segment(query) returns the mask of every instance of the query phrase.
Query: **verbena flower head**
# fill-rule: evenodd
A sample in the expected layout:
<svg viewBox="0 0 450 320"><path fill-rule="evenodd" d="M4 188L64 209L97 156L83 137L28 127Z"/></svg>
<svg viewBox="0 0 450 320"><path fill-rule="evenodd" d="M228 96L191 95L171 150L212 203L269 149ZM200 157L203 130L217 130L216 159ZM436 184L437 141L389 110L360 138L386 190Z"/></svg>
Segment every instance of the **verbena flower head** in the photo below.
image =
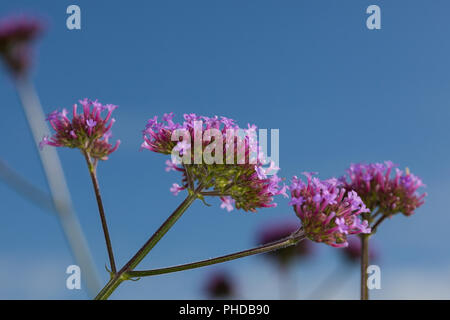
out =
<svg viewBox="0 0 450 320"><path fill-rule="evenodd" d="M111 116L113 111L118 107L111 104L102 105L98 100L93 101L86 98L79 101L82 107L82 111L79 115L77 112L78 105L74 104L71 115L73 119L69 119L67 110L58 111L54 111L48 115L47 119L56 133L51 137L44 137L41 143L41 147L48 145L58 147L62 147L77 148L88 153L91 157L102 160L106 160L110 154L116 150L120 143L119 139L114 146L108 142L112 135L111 128L115 121Z"/></svg>
<svg viewBox="0 0 450 320"><path fill-rule="evenodd" d="M412 215L416 209L423 204L426 193L419 194L418 189L425 186L419 178L413 174L407 169L405 171L399 170L391 161L387 161L383 164L379 163L367 164L352 164L347 171L349 177L343 177L340 179L344 184L347 189L355 190L369 208L373 211L377 206L384 215L389 216L400 212L407 216Z"/></svg>
<svg viewBox="0 0 450 320"><path fill-rule="evenodd" d="M294 210L301 221L306 236L313 241L325 243L334 247L344 247L348 245L347 239L347 235L363 233L370 233L370 229L366 220L361 221L359 215L369 210L355 191L346 192L346 189L341 186L337 179L330 179L322 181L315 177L313 177L314 173L303 173L307 178L307 182L305 183L294 175L290 189L292 198L289 204L293 206Z"/></svg>
<svg viewBox="0 0 450 320"><path fill-rule="evenodd" d="M231 119L224 117L214 117L198 116L194 114L184 114L184 122L176 124L173 120L174 114L164 114L161 122L156 116L149 120L143 134L143 140L142 149L147 149L151 151L167 155L172 154L172 159L166 162L166 171L180 171L184 175L181 184L174 184L170 190L175 194L189 187L192 187L192 183L201 183L211 194L221 197L222 203L221 207L229 211L233 210L233 207L247 211L254 211L258 208L276 206L272 199L276 195L283 194L287 197L286 186L280 186L281 180L276 174L268 176L279 169L272 162L268 168L264 168L265 163L256 140L256 126L250 126L246 129L242 129ZM178 157L182 157L182 161L173 160L174 154Z"/></svg>
<svg viewBox="0 0 450 320"><path fill-rule="evenodd" d="M25 16L13 16L1 19L0 21L0 56L3 58L6 65L15 75L23 74L27 70L30 63L30 42L36 38L43 30L43 26L41 22L34 18Z"/></svg>
<svg viewBox="0 0 450 320"><path fill-rule="evenodd" d="M312 242L306 239L294 246L290 246L285 248L270 252L268 252L265 256L270 258L279 264L280 268L285 268L299 258L307 257L313 253L313 249ZM258 242L261 246L287 237L296 231L300 227L296 224L291 222L281 222L283 223L271 224L261 229L258 234Z"/></svg>

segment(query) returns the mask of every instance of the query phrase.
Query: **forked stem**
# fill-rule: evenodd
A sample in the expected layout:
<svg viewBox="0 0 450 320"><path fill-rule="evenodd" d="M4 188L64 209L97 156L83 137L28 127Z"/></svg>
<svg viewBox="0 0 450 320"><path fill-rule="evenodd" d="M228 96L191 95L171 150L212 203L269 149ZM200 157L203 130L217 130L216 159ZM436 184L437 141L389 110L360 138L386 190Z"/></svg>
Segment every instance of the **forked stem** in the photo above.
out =
<svg viewBox="0 0 450 320"><path fill-rule="evenodd" d="M103 289L98 294L95 299L98 300L106 300L123 281L130 279L128 272L132 271L146 256L160 240L172 227L187 209L198 197L203 189L203 185L201 184L193 191L189 188L189 195L167 219L160 227L138 251L120 271L114 275Z"/></svg>

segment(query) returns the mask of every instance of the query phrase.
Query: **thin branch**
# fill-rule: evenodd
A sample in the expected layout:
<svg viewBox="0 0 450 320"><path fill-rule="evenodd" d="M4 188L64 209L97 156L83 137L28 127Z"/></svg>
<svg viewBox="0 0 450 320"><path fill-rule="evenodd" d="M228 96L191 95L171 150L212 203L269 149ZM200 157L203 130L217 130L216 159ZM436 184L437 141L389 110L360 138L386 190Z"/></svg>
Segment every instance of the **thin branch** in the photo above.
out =
<svg viewBox="0 0 450 320"><path fill-rule="evenodd" d="M376 221L371 229L373 235L375 233L377 228L387 217L388 216L384 215L382 217L377 220L379 221Z"/></svg>
<svg viewBox="0 0 450 320"><path fill-rule="evenodd" d="M96 165L94 165L91 159L89 154L85 151L82 152L86 160L94 189L98 206L100 216L106 244L111 267L111 271L114 275L117 272L114 257L112 246L109 233L104 209L102 200L98 181L96 171Z"/></svg>
<svg viewBox="0 0 450 320"><path fill-rule="evenodd" d="M206 196L221 197L230 196L231 194L217 192L215 191L211 191L209 192L202 192L201 195Z"/></svg>
<svg viewBox="0 0 450 320"><path fill-rule="evenodd" d="M218 257L181 265L158 269L139 271L131 271L127 272L127 276L132 277L144 277L164 274L199 268L216 264L231 261L236 259L281 249L297 244L306 237L301 229L288 237L271 243L254 248L230 254Z"/></svg>
<svg viewBox="0 0 450 320"><path fill-rule="evenodd" d="M194 183L192 177L188 168L184 163L183 166L186 174L186 178L188 183L189 188L192 190L194 190Z"/></svg>
<svg viewBox="0 0 450 320"><path fill-rule="evenodd" d="M373 214L372 214L370 218L372 219L376 218L380 213L381 215L381 212L379 208L377 208L376 212Z"/></svg>

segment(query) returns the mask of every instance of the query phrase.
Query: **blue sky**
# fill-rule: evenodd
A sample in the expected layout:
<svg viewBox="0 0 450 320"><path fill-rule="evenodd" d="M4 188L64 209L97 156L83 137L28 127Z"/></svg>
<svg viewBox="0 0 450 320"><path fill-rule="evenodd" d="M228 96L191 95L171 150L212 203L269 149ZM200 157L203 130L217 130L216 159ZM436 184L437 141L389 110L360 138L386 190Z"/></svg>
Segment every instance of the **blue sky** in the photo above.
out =
<svg viewBox="0 0 450 320"><path fill-rule="evenodd" d="M182 113L229 116L245 126L249 122L263 128L280 130L280 175L288 179L305 171L318 171L322 178L342 175L351 162L369 162L391 160L403 167L407 166L427 184L427 202L413 217L396 216L381 227L374 240L381 256L379 263L383 275L382 290L373 293L374 298L450 298L450 290L441 279L450 279L450 261L448 239L450 182L448 124L450 113L450 48L447 1L233 1L48 1L18 1L0 4L0 15L22 11L40 14L48 19L48 31L37 44L33 79L46 112L71 105L79 99L86 97L121 106L115 113L114 137L123 140L120 149L99 167L99 176L118 264L123 265L183 199L183 194L173 198L168 188L180 177L164 171L165 156L139 150L142 130L148 118L172 111L181 119ZM0 298L45 298L84 299L85 292L65 290L66 267L74 262L55 218L29 203L0 182ZM296 218L286 199L280 198L278 208L261 210L257 214L221 211L216 200L211 208L195 203L143 263L142 267L160 267L223 254L255 245L255 231L263 225ZM0 77L0 95L3 115L0 119L1 157L35 184L47 188L38 158L12 83L2 67ZM83 158L77 151L60 149L60 154L78 215L103 280L108 279L104 268L107 258L94 196ZM114 294L113 298L202 298L202 280L212 268L127 283ZM248 298L276 298L276 274L260 257L251 257L222 266L241 280L242 296ZM294 270L304 282L299 297L304 297L340 262L337 249L318 246L317 255ZM373 31L366 29L366 8L371 4L379 4L382 14L382 29ZM82 30L70 31L66 28L66 7L75 3L81 7ZM353 279L340 297L358 298L356 267Z"/></svg>

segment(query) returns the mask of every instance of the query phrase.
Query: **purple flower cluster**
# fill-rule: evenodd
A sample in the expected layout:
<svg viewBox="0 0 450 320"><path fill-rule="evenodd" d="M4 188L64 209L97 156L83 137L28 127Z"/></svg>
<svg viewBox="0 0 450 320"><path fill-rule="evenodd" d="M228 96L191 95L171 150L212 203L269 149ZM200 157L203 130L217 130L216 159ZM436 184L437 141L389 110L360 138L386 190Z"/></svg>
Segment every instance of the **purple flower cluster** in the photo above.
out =
<svg viewBox="0 0 450 320"><path fill-rule="evenodd" d="M51 137L44 137L41 143L41 147L48 145L58 147L62 147L77 148L86 152L93 158L103 160L107 160L109 155L117 149L120 143L119 139L114 146L108 142L112 135L111 128L116 119L111 118L112 112L118 107L111 104L103 105L96 100L94 101L87 99L79 101L83 109L81 114L77 114L78 105L74 104L72 112L72 119L68 119L68 112L65 108L61 112L55 111L49 114L47 119L56 133ZM102 112L106 112L106 116L102 117Z"/></svg>
<svg viewBox="0 0 450 320"><path fill-rule="evenodd" d="M306 185L301 179L294 176L290 188L292 198L289 204L293 206L294 210L299 218L301 219L303 228L307 237L313 241L325 243L334 247L344 247L348 245L347 239L347 235L372 232L371 231L367 220L361 221L359 215L362 213L369 212L369 210L355 191L346 192L337 179L330 179L322 181L315 177L311 176L315 173L303 173L307 178Z"/></svg>
<svg viewBox="0 0 450 320"><path fill-rule="evenodd" d="M43 28L42 23L34 18L23 16L13 16L2 19L0 22L0 55L4 60L5 63L14 74L22 74L28 69L30 58L29 60L30 52L29 43L37 37L42 32Z"/></svg>
<svg viewBox="0 0 450 320"><path fill-rule="evenodd" d="M344 183L345 188L351 190L355 190L367 206L372 210L378 207L381 213L387 216L390 216L396 213L402 213L407 216L412 215L416 208L420 207L424 202L425 193L420 195L417 191L419 188L425 186L422 182L420 178L410 173L408 169L404 172L400 170L390 161L387 161L383 164L379 163L367 164L352 164L347 171L349 177L341 177L340 181ZM395 174L392 178L392 172L395 168Z"/></svg>
<svg viewBox="0 0 450 320"><path fill-rule="evenodd" d="M276 174L268 176L279 169L272 162L268 168L262 167L265 163L256 141L256 126L249 124L247 129L242 129L231 119L217 116L211 117L200 116L193 114L184 114L184 122L180 124L173 121L174 113L164 114L161 122L156 116L149 120L143 134L144 141L141 147L157 153L172 154L173 151L181 156L187 157L188 162L176 163L170 160L166 161L166 171L179 171L183 173L182 185L173 184L171 191L176 195L182 190L192 187L192 182L202 183L204 189L221 198L222 202L221 207L230 211L234 208L255 212L257 208L277 206L273 201L273 196L282 194L287 197L286 191L287 187L279 184L283 181ZM197 152L203 153L210 148L212 142L216 143L223 142L219 148L226 159L218 163L195 162ZM180 140L172 139L176 129L180 132L184 132ZM219 136L215 136L213 141L206 133L214 129ZM198 139L200 133L200 144L197 148L195 144Z"/></svg>

